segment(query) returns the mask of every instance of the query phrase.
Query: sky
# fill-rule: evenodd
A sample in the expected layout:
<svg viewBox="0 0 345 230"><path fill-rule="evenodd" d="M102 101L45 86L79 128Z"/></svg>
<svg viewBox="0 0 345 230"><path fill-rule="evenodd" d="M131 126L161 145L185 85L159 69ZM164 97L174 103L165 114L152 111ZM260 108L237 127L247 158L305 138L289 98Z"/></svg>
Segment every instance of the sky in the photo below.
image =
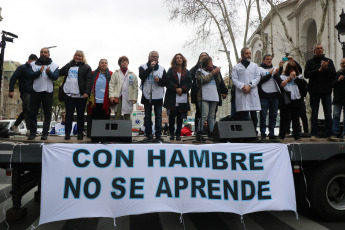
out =
<svg viewBox="0 0 345 230"><path fill-rule="evenodd" d="M129 68L138 75L138 67L147 62L149 51L158 50L160 57L160 64L168 70L171 60L176 53L181 53L187 58L188 68L192 68L197 61L199 54L204 51L208 52L215 59L214 63L223 66L224 73L228 68L225 54L219 52L220 47L212 47L204 50L194 51L190 48L184 48L183 45L190 35L191 27L176 21L169 21L169 10L164 4L164 0L0 0L1 14L3 19L0 23L0 29L16 34L18 38L14 39L14 43L7 42L5 53L5 60L11 60L24 63L32 52L38 56L42 47L58 46L50 50L52 60L61 67L68 63L72 58L76 50L82 50L85 54L88 63L93 70L97 68L99 60L103 58L107 58L111 72L119 68L117 62L119 57L125 54L129 59Z"/></svg>

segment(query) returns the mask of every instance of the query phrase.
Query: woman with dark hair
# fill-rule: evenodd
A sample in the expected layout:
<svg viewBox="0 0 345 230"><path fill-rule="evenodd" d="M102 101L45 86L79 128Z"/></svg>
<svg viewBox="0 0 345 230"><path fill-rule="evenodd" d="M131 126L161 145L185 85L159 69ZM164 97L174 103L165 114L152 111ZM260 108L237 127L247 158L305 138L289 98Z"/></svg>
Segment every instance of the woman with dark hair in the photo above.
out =
<svg viewBox="0 0 345 230"><path fill-rule="evenodd" d="M170 140L174 140L176 135L176 140L181 140L181 131L183 119L187 119L187 113L190 109L189 100L189 91L192 85L192 79L189 70L186 69L187 63L186 58L182 54L178 53L173 58L171 62L171 66L167 73L167 90L166 92L163 106L170 111L169 118L169 124ZM175 129L175 117L176 119L176 132Z"/></svg>
<svg viewBox="0 0 345 230"><path fill-rule="evenodd" d="M138 79L134 72L128 69L129 59L125 56L123 56L118 59L118 64L121 68L115 71L110 82L109 91L109 95L111 103L115 105L114 109L115 113L115 119L120 120L124 117L124 120L131 120L131 114L133 110L133 104L137 103L138 91Z"/></svg>
<svg viewBox="0 0 345 230"><path fill-rule="evenodd" d="M196 74L197 70L201 68L201 60L206 57L210 57L209 56L206 52L202 52L199 56L197 63L195 65L190 71L192 79L191 96L191 103L195 104L195 110L196 108L195 115L195 130L197 133L198 129L198 125L201 115L200 109L198 105L197 96L197 87Z"/></svg>
<svg viewBox="0 0 345 230"><path fill-rule="evenodd" d="M291 102L284 106L281 102L280 111L280 130L279 135L280 139L284 139L286 134L286 130L289 130L290 117L292 121L293 135L295 140L300 140L300 131L299 118L301 109L303 106L304 98L307 93L306 87L307 83L300 71L298 67L294 61L289 61L287 64L283 73L280 77L282 79L281 86L287 95L289 95Z"/></svg>
<svg viewBox="0 0 345 230"><path fill-rule="evenodd" d="M196 138L198 140L202 140L202 134L201 130L205 120L208 120L209 129L212 137L212 134L215 122L215 117L216 107L220 99L219 96L221 80L220 71L220 67L213 67L212 57L206 57L202 59L201 64L202 69L198 69L196 76L198 90L197 91L197 99L199 107L201 111L201 117Z"/></svg>
<svg viewBox="0 0 345 230"><path fill-rule="evenodd" d="M65 106L66 108L65 138L65 140L69 140L72 127L73 116L75 109L77 113L77 126L78 140L83 140L84 112L87 99L90 94L92 73L91 68L87 63L83 51L77 50L74 55L72 60L59 70L60 76L64 76L63 86Z"/></svg>
<svg viewBox="0 0 345 230"><path fill-rule="evenodd" d="M108 68L108 61L105 59L100 59L98 68L92 72L91 94L89 99L88 110L88 116L90 116L90 119L88 119L87 132L87 136L91 135L92 120L103 120L110 119L110 114L109 87L109 83L111 79L112 73Z"/></svg>

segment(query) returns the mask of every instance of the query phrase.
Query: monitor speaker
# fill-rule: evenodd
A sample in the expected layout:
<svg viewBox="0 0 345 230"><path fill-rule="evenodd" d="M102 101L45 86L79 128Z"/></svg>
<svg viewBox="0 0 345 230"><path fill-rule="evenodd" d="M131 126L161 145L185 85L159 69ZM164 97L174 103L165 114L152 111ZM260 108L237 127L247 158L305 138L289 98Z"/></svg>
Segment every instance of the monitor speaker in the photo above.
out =
<svg viewBox="0 0 345 230"><path fill-rule="evenodd" d="M92 120L91 137L91 141L94 142L112 141L123 142L127 142L131 143L132 141L132 127L131 120Z"/></svg>
<svg viewBox="0 0 345 230"><path fill-rule="evenodd" d="M213 134L213 138L214 142L228 142L226 141L235 142L248 142L256 140L256 132L252 121L217 121L214 127Z"/></svg>

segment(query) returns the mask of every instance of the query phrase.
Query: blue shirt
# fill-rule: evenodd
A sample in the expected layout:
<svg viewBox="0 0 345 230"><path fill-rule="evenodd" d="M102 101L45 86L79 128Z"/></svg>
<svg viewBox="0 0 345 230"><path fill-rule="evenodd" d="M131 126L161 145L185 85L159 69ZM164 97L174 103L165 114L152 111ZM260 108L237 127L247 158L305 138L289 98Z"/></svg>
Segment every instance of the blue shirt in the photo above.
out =
<svg viewBox="0 0 345 230"><path fill-rule="evenodd" d="M105 75L106 74L100 73L99 72L99 76L96 83L95 90L95 95L96 103L103 103L104 101L104 95L107 81Z"/></svg>

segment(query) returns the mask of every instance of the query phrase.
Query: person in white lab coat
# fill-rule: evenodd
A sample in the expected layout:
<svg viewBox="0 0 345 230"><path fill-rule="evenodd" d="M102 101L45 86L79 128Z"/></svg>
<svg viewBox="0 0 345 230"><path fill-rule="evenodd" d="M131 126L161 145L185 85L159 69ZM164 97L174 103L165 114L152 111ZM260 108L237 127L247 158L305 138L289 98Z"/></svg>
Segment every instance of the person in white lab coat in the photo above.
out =
<svg viewBox="0 0 345 230"><path fill-rule="evenodd" d="M234 66L231 77L234 85L235 85L235 93L236 113L235 120L249 120L249 111L257 111L261 110L260 99L258 94L258 90L257 86L260 80L260 70L256 63L250 62L251 58L251 50L247 47L241 48L241 62Z"/></svg>

